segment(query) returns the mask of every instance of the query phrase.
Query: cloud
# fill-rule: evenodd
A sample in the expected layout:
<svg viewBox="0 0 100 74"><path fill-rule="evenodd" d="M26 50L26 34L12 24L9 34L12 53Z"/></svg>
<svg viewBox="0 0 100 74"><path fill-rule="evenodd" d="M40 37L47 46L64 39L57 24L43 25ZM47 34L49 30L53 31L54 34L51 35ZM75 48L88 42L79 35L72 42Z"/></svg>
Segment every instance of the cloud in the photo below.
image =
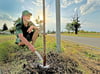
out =
<svg viewBox="0 0 100 74"><path fill-rule="evenodd" d="M37 6L42 6L42 0L36 0L31 2L33 3L33 4Z"/></svg>
<svg viewBox="0 0 100 74"><path fill-rule="evenodd" d="M8 28L11 29L9 28L13 27L13 22L6 20L0 20L0 29L4 28L3 27L3 24L6 23Z"/></svg>
<svg viewBox="0 0 100 74"><path fill-rule="evenodd" d="M75 7L74 12L77 12L78 8L76 8Z"/></svg>
<svg viewBox="0 0 100 74"><path fill-rule="evenodd" d="M70 5L74 3L72 0L62 0L61 3L61 7L64 8L65 8Z"/></svg>
<svg viewBox="0 0 100 74"><path fill-rule="evenodd" d="M3 24L6 23L9 29L10 28L13 26L13 20L16 18L14 18L10 15L9 14L4 12L0 12L0 29L2 29Z"/></svg>
<svg viewBox="0 0 100 74"><path fill-rule="evenodd" d="M64 24L70 23L71 21L71 20L65 17L61 17L61 22Z"/></svg>
<svg viewBox="0 0 100 74"><path fill-rule="evenodd" d="M84 0L62 0L61 3L61 7L64 8L65 8L70 5L76 3L76 4L82 2Z"/></svg>
<svg viewBox="0 0 100 74"><path fill-rule="evenodd" d="M75 3L79 3L83 1L84 0L74 0Z"/></svg>
<svg viewBox="0 0 100 74"><path fill-rule="evenodd" d="M33 8L28 9L33 12L34 12L32 19L34 23L37 17L38 18L39 15L40 19L43 19L43 9L38 7L38 10L35 10L35 13ZM53 16L54 14L54 13L50 11L50 5L47 5L45 9L45 16L46 22L51 22L52 17L55 17ZM53 19L52 22L55 22L53 20L55 19ZM34 18L33 19L33 17L34 17Z"/></svg>
<svg viewBox="0 0 100 74"><path fill-rule="evenodd" d="M2 20L13 21L14 18L11 16L9 14L0 12L1 16L0 14L0 20Z"/></svg>
<svg viewBox="0 0 100 74"><path fill-rule="evenodd" d="M56 18L54 17L48 17L48 22L46 22L46 30L49 31L47 30L52 31L54 31L52 30L56 31ZM71 22L70 21L68 18L62 17L61 18L61 31L66 31L65 27L67 23Z"/></svg>
<svg viewBox="0 0 100 74"><path fill-rule="evenodd" d="M100 10L100 1L98 0L87 0L87 3L81 6L80 9L82 15L83 15L93 12L97 10Z"/></svg>
<svg viewBox="0 0 100 74"><path fill-rule="evenodd" d="M89 31L93 31L100 32L100 27L99 23L97 24L96 24L92 22L86 22L83 24L81 24L81 29Z"/></svg>
<svg viewBox="0 0 100 74"><path fill-rule="evenodd" d="M23 3L25 0L18 0Z"/></svg>

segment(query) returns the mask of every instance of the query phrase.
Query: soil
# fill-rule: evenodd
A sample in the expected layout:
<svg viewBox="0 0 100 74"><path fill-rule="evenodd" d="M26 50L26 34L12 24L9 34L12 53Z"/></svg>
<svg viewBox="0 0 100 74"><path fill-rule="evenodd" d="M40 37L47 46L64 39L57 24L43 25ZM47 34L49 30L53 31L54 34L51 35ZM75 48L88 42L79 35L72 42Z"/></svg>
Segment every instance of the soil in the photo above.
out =
<svg viewBox="0 0 100 74"><path fill-rule="evenodd" d="M32 56L27 56L26 58L28 63L27 64L23 64L23 70L24 74L82 74L82 71L81 71L77 69L78 65L78 63L77 62L73 60L68 57L63 57L57 53L53 52L49 52L48 54L47 52L47 64L50 66L47 68L45 68L40 65L38 57L37 57L35 54L33 59Z"/></svg>

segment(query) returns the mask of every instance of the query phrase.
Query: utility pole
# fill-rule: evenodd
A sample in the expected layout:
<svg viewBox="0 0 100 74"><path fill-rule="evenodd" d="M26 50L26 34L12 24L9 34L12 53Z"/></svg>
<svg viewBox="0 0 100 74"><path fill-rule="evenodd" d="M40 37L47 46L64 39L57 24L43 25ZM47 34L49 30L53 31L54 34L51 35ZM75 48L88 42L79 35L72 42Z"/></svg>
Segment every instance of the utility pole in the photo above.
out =
<svg viewBox="0 0 100 74"><path fill-rule="evenodd" d="M61 25L60 27L61 22L59 21L61 21L60 18L60 0L56 0L56 40L57 52L61 52L61 37L60 32L61 28L60 30Z"/></svg>

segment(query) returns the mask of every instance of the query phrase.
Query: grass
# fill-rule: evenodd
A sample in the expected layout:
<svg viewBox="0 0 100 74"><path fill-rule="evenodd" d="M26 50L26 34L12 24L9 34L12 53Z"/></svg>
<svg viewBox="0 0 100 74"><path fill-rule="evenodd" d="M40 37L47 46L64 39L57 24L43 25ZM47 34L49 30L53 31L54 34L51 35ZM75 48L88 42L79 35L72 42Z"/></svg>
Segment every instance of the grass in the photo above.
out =
<svg viewBox="0 0 100 74"><path fill-rule="evenodd" d="M83 71L84 73L85 74L91 74L91 71L87 68L87 64L90 64L88 65L93 66L95 67L94 63L93 65L92 62L97 63L95 62L100 62L100 52L96 51L97 50L92 50L92 48L88 46L83 45L79 45L79 44L68 41L65 41L65 40L61 42L61 46L62 46L61 48L63 52L61 54L64 56L68 56L73 59L77 61L79 64L79 69ZM13 51L17 50L21 50L20 49L17 45L16 46L14 42L15 40L15 36L13 35L0 35L0 40L2 40L2 42L0 44L0 61L3 61L8 59L10 60L15 59L12 57L16 56L16 52ZM46 38L46 46L47 52L52 51L50 50L55 51L56 49L56 42L54 37L51 37L47 35ZM36 50L41 51L39 52L43 52L43 39L42 37L38 37L37 42L36 40L35 46ZM29 50L27 50L27 54L28 52L31 53L31 51ZM23 52L24 55L26 52ZM6 41L4 40L7 39ZM84 64L85 62L86 64Z"/></svg>
<svg viewBox="0 0 100 74"><path fill-rule="evenodd" d="M3 42L5 42L9 40L14 40L15 39L15 35L0 35L0 44Z"/></svg>
<svg viewBox="0 0 100 74"><path fill-rule="evenodd" d="M12 52L16 50L13 48L17 47L12 43L13 41L12 40L8 40L8 41L5 42L5 41L1 43L0 44L0 61L2 61L6 62L8 59L11 51Z"/></svg>
<svg viewBox="0 0 100 74"><path fill-rule="evenodd" d="M74 36L83 37L89 37L96 38L100 38L100 33L78 33L78 35L76 35L73 33L62 33L62 35L70 36Z"/></svg>
<svg viewBox="0 0 100 74"><path fill-rule="evenodd" d="M17 50L22 50L22 48L19 47L15 44L15 35L0 35L0 41L1 43L0 43L0 61L6 62L7 60L13 60L11 58L13 58L16 55L16 53L11 53ZM56 43L55 43L54 39L50 39L51 37L48 36L47 39L46 38L47 42L46 43L47 52L49 52L49 51L54 50L56 49ZM38 37L38 39L36 40L35 46L36 50L43 52L43 38L42 37ZM30 52L30 50L29 49L27 49ZM26 50L23 48L23 49ZM12 56L12 57L11 57Z"/></svg>
<svg viewBox="0 0 100 74"><path fill-rule="evenodd" d="M96 67L99 67L99 68L96 69L100 70L99 69L100 67L98 66L97 66L93 64L98 62L99 64L100 60L100 52L99 52L95 50L92 49L95 49L85 45L79 45L79 44L68 41L62 41L62 46L64 49L64 53L62 54L65 54L75 60L79 63L79 69L81 69L84 73L85 74L91 74L91 73L90 69L87 68L88 66L96 68Z"/></svg>
<svg viewBox="0 0 100 74"><path fill-rule="evenodd" d="M12 53L19 50L19 48L15 43L15 35L0 35L0 62L5 62L5 63L11 60L12 60L11 54L12 55L13 55L14 58L14 53Z"/></svg>
<svg viewBox="0 0 100 74"><path fill-rule="evenodd" d="M53 40L56 38L52 38L48 36L46 36L46 51L48 52L52 50L55 50L56 48L56 42ZM35 46L37 50L42 51L43 51L43 39L44 38L40 37L36 40Z"/></svg>
<svg viewBox="0 0 100 74"><path fill-rule="evenodd" d="M90 49L88 46L82 45L77 44L69 41L62 41L61 45L62 43L62 49L61 47L62 51L66 51L66 53L75 54L80 52L84 54L85 56L92 57L97 57L95 58L100 57L98 56L99 52L94 52L96 51L91 50L91 46ZM1 49L0 52L4 53L2 52L5 51L7 50L8 51L13 51L16 47L15 43L14 45L15 37L14 35L8 36L10 35L5 36L7 35L2 35L1 37L0 35L0 40L3 40L0 44L1 47L0 48ZM50 50L54 50L55 52L56 48L56 42L54 37L46 36L46 46L47 52L52 51ZM36 50L41 51L43 51L43 38L42 37L38 37L37 42L36 40L35 46ZM5 37L7 39L5 43Z"/></svg>
<svg viewBox="0 0 100 74"><path fill-rule="evenodd" d="M99 56L100 58L100 52L99 52L95 50L94 49L94 48L89 47L85 45L81 45L71 42L67 41L63 41L62 44L63 48L64 46L64 51L68 54L72 54L77 55L78 54L82 56L86 56L84 57L88 58L98 61L96 60L100 60ZM66 43L67 43L67 44L66 45Z"/></svg>
<svg viewBox="0 0 100 74"><path fill-rule="evenodd" d="M85 56L91 59L100 60L99 57L100 57L100 53L99 55L87 52L86 50L84 53Z"/></svg>

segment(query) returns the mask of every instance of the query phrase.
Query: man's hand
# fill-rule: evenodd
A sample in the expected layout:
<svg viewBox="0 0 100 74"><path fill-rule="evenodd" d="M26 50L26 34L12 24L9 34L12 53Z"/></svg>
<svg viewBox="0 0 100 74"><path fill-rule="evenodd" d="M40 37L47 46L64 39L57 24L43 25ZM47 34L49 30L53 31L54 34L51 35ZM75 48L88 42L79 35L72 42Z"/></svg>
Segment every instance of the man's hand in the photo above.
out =
<svg viewBox="0 0 100 74"><path fill-rule="evenodd" d="M35 26L30 26L27 31L29 33L31 33L34 27Z"/></svg>
<svg viewBox="0 0 100 74"><path fill-rule="evenodd" d="M34 28L34 30L38 30L40 29L34 26L30 26L28 30L26 31L29 33L31 33Z"/></svg>

